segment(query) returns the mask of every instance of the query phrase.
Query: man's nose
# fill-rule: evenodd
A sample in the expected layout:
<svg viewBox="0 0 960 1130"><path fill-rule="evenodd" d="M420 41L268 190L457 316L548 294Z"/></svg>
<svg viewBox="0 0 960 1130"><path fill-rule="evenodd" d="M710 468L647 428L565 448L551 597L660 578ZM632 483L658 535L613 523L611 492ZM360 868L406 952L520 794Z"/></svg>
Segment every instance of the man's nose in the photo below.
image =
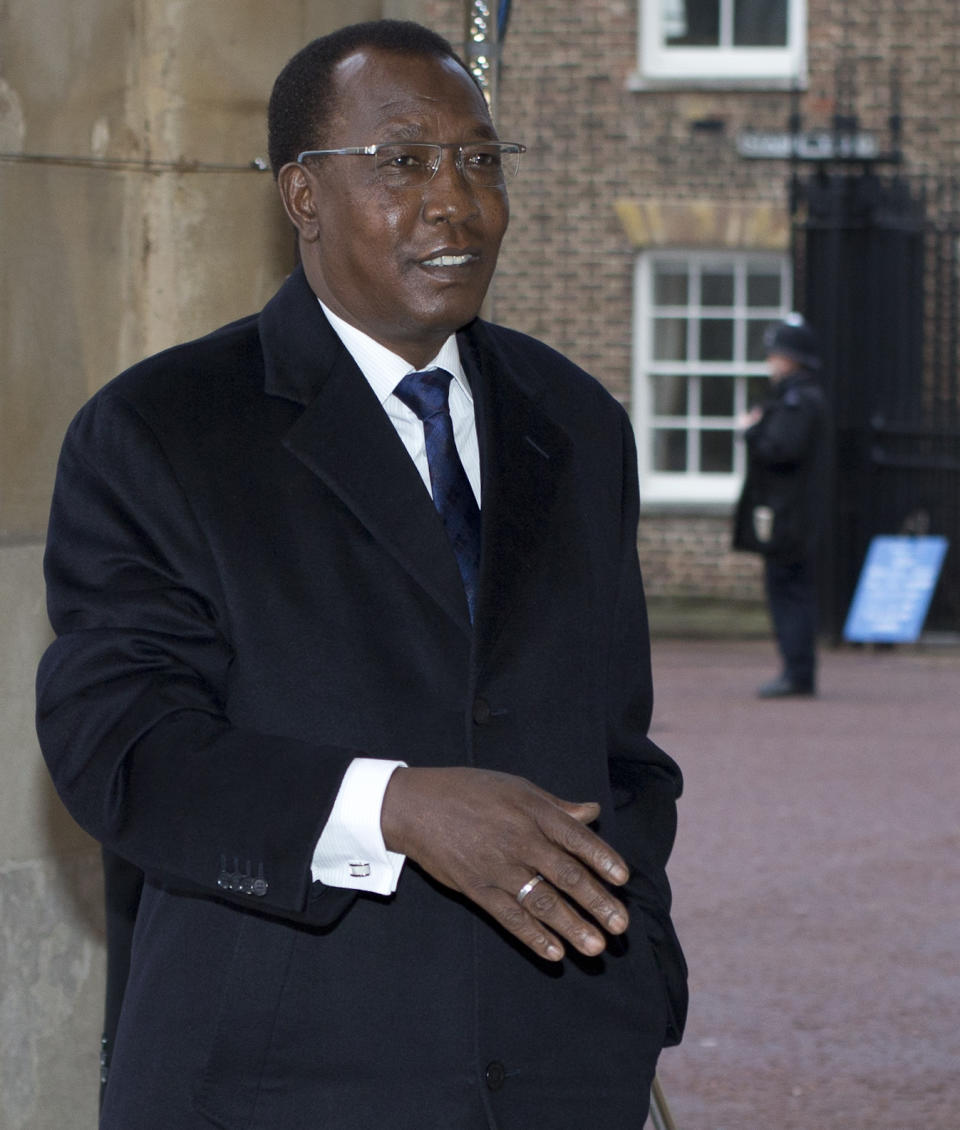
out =
<svg viewBox="0 0 960 1130"><path fill-rule="evenodd" d="M436 173L424 187L424 213L431 218L438 215L446 219L459 219L473 214L478 210L477 187L468 177L463 168L461 152L459 148L452 147L443 149Z"/></svg>

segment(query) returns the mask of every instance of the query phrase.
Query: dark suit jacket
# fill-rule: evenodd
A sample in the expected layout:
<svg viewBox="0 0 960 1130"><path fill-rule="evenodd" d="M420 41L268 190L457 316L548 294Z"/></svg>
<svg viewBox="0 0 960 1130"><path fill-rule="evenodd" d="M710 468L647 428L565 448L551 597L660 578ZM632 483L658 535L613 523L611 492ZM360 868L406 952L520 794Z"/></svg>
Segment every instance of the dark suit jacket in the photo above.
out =
<svg viewBox="0 0 960 1130"><path fill-rule="evenodd" d="M685 1010L685 969L670 923L665 865L674 837L679 770L646 736L651 708L648 638L636 548L636 457L626 415L601 386L552 350L518 333L475 321L458 338L475 397L483 479L483 551L476 622L472 630L456 563L431 500L391 424L297 270L260 314L142 362L108 385L76 416L64 444L51 516L46 563L50 616L58 637L40 664L38 728L53 779L78 823L146 874L102 1125L115 1130L456 1128L636 1127L661 1044L679 1039ZM527 955L473 906L407 863L395 896L385 898L312 884L308 864L347 765L356 752L424 765L466 764L523 775L564 798L601 801L599 829L631 862L629 934L600 959L567 958L561 970Z"/></svg>

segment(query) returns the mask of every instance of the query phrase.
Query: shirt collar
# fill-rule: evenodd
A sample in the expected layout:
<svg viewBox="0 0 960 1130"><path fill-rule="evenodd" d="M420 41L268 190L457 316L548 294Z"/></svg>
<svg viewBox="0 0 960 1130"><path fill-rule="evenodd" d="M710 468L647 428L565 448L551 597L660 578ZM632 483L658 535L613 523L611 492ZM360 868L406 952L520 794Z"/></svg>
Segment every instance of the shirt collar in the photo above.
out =
<svg viewBox="0 0 960 1130"><path fill-rule="evenodd" d="M333 328L369 383L382 405L390 397L400 380L409 373L416 371L415 367L331 311L322 301L318 299L323 311ZM439 367L451 373L466 395L472 402L472 393L461 362L455 334L451 334L431 362L424 369Z"/></svg>

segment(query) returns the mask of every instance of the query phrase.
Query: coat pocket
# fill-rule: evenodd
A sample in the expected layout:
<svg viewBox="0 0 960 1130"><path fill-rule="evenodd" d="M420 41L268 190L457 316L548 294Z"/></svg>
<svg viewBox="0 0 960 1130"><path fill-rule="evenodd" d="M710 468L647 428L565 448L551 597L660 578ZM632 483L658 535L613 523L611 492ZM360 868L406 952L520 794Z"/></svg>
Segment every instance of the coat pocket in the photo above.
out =
<svg viewBox="0 0 960 1130"><path fill-rule="evenodd" d="M647 912L634 910L633 914L642 921L654 966L664 994L666 1013L666 1021L663 1047L675 1046L681 1042L688 1009L688 973L686 961L677 936L669 919L662 921Z"/></svg>
<svg viewBox="0 0 960 1130"><path fill-rule="evenodd" d="M241 922L227 970L216 972L223 985L212 1045L195 1097L196 1108L216 1126L229 1130L252 1125L257 1101L260 1094L281 1006L281 1001L297 939L297 931L287 924L247 913Z"/></svg>

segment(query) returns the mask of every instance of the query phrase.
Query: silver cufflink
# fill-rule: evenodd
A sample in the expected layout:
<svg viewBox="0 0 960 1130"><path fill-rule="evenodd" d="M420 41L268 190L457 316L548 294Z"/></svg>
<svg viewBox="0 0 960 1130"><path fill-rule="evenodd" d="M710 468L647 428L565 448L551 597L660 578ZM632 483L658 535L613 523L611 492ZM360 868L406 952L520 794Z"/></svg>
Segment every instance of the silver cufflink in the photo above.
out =
<svg viewBox="0 0 960 1130"><path fill-rule="evenodd" d="M371 873L371 867L369 863L351 862L348 864L350 871L350 876L356 878L368 877Z"/></svg>

